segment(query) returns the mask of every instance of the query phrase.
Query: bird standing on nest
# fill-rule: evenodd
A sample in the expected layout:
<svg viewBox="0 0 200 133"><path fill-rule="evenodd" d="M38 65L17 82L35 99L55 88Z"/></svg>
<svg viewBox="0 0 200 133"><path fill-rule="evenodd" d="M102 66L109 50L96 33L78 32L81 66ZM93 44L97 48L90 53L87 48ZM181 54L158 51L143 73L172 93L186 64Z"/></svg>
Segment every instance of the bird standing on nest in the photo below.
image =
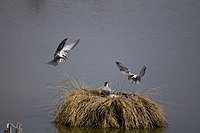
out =
<svg viewBox="0 0 200 133"><path fill-rule="evenodd" d="M108 81L107 80L104 84L104 87L101 89L105 91L111 92L111 89Z"/></svg>
<svg viewBox="0 0 200 133"><path fill-rule="evenodd" d="M131 73L129 69L129 68L126 67L126 66L119 62L116 62L117 66L122 73L128 77L128 80L132 80L132 83L137 84L141 82L141 78L144 76L146 69L146 68L144 65L143 67L138 75L134 74Z"/></svg>
<svg viewBox="0 0 200 133"><path fill-rule="evenodd" d="M67 58L68 60L67 55L71 49L72 49L79 43L80 39L79 39L72 43L68 44L66 44L66 42L68 38L65 38L59 45L56 50L54 54L54 57L52 61L51 59L51 61L46 64L48 64L56 66L58 65L58 62L62 62L62 60L65 60L66 62Z"/></svg>
<svg viewBox="0 0 200 133"><path fill-rule="evenodd" d="M105 85L101 88L101 92L102 96L109 96L111 92L111 90L110 85L108 81L107 81L103 84Z"/></svg>

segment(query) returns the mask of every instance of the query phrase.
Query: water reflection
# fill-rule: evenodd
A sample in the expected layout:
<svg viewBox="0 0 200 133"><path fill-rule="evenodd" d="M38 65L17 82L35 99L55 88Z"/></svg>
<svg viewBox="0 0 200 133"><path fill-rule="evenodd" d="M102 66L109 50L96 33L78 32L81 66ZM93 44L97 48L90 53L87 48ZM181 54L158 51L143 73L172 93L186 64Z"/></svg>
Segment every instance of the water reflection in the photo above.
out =
<svg viewBox="0 0 200 133"><path fill-rule="evenodd" d="M80 128L76 127L76 128L71 127L67 127L59 125L56 125L55 123L56 130L57 128L58 133L69 133L67 132L74 133L166 133L166 129L164 128L147 129L115 129L111 128L113 129L109 128L105 129L91 128Z"/></svg>

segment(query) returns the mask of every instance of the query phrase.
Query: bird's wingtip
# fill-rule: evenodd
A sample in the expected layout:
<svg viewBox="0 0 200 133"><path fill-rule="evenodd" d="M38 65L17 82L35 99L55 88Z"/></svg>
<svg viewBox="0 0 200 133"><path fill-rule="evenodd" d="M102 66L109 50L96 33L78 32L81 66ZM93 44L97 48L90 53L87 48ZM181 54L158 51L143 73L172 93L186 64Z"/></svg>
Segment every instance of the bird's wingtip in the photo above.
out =
<svg viewBox="0 0 200 133"><path fill-rule="evenodd" d="M63 39L64 40L60 43L65 43L68 39L69 38L67 38Z"/></svg>
<svg viewBox="0 0 200 133"><path fill-rule="evenodd" d="M76 43L79 43L80 39L77 39Z"/></svg>
<svg viewBox="0 0 200 133"><path fill-rule="evenodd" d="M116 64L119 64L121 62L116 61Z"/></svg>

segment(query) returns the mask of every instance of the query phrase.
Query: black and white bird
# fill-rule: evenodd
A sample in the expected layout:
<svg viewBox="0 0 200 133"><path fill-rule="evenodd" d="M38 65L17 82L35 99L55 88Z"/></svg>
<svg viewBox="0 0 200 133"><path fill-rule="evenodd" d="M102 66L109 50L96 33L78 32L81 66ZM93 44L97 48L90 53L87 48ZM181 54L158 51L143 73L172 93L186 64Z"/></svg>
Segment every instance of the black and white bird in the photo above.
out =
<svg viewBox="0 0 200 133"><path fill-rule="evenodd" d="M111 92L111 90L110 85L108 81L107 80L104 84L104 87L101 89L105 91Z"/></svg>
<svg viewBox="0 0 200 133"><path fill-rule="evenodd" d="M68 60L67 55L71 49L72 49L79 43L80 39L77 40L72 43L66 44L66 42L68 38L65 38L59 45L56 50L54 54L54 56L53 60L49 61L47 64L53 65L56 66L58 65L58 62L62 62L62 60L65 60L66 62L67 58Z"/></svg>
<svg viewBox="0 0 200 133"><path fill-rule="evenodd" d="M132 83L137 84L141 82L141 78L144 76L146 69L146 68L144 65L143 67L138 75L134 74L131 73L129 69L129 68L126 67L126 66L119 62L116 62L117 66L122 73L128 77L128 80L132 80Z"/></svg>
<svg viewBox="0 0 200 133"><path fill-rule="evenodd" d="M111 92L111 90L110 85L108 81L105 82L103 87L101 87L101 95L104 96L110 96Z"/></svg>

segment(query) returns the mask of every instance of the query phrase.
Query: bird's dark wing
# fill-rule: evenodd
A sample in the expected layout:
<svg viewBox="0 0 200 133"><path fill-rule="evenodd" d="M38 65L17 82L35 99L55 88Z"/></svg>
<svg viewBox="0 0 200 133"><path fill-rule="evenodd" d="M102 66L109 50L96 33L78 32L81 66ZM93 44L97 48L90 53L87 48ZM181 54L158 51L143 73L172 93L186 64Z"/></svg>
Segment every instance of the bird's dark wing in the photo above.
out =
<svg viewBox="0 0 200 133"><path fill-rule="evenodd" d="M130 74L130 70L125 66L121 63L120 62L116 62L116 64L120 71L124 74L128 76Z"/></svg>
<svg viewBox="0 0 200 133"><path fill-rule="evenodd" d="M144 76L146 69L146 67L144 65L139 74L139 76L140 78Z"/></svg>
<svg viewBox="0 0 200 133"><path fill-rule="evenodd" d="M64 52L68 52L67 53L72 49L79 43L80 39L76 40L75 42L68 44L63 47Z"/></svg>
<svg viewBox="0 0 200 133"><path fill-rule="evenodd" d="M54 56L63 49L68 38L65 38L59 45L56 50Z"/></svg>

